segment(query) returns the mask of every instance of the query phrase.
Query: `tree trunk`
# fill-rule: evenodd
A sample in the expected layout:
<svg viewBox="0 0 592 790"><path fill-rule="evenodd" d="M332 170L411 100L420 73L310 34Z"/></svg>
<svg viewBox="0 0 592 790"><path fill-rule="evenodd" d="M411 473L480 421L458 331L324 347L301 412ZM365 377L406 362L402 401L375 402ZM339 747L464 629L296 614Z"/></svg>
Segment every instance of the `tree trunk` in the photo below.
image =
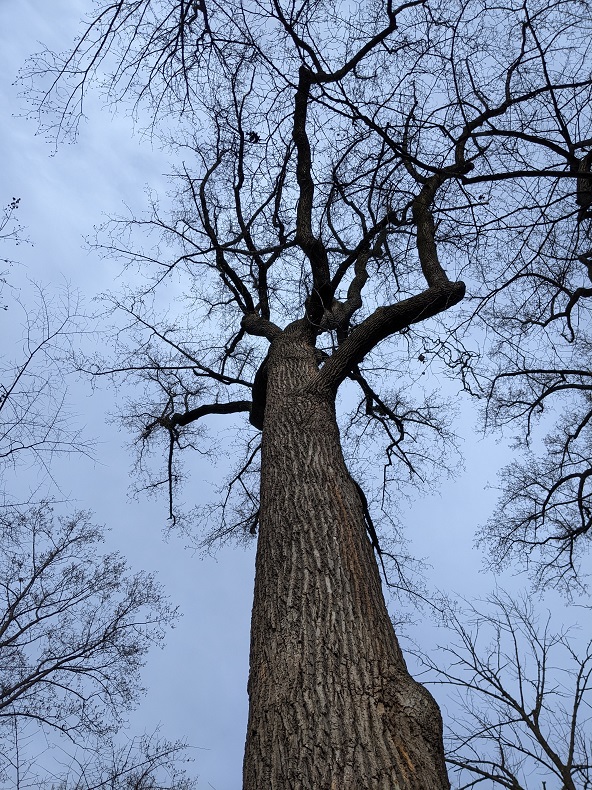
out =
<svg viewBox="0 0 592 790"><path fill-rule="evenodd" d="M332 394L315 392L314 381L318 374L314 348L302 325L293 325L272 342L268 360L267 397L263 431L260 522L252 621L249 690L250 704L245 756L243 790L443 790L449 787L443 755L441 715L433 697L409 675L385 606L378 569L366 532L362 503L342 456Z"/></svg>

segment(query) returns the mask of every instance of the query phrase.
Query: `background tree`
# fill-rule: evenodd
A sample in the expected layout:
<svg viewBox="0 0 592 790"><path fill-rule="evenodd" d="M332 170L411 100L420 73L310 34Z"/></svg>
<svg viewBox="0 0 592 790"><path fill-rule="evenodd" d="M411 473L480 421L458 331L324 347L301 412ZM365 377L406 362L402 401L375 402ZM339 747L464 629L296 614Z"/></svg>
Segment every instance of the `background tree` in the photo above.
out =
<svg viewBox="0 0 592 790"><path fill-rule="evenodd" d="M446 641L437 658L420 653L419 658L435 681L453 687L460 712L453 715L454 702L447 720L447 760L452 769L456 788L502 787L514 790L534 787L559 786L568 790L583 790L590 787L592 780L592 735L590 711L592 692L592 642L581 632L563 627L554 629L549 613L541 618L527 599L515 600L498 591L481 604L468 606L464 611L449 612Z"/></svg>
<svg viewBox="0 0 592 790"><path fill-rule="evenodd" d="M1 573L4 607L1 624L0 661L0 718L11 722L15 716L36 721L45 728L54 728L74 739L84 733L100 734L112 728L111 720L117 724L136 698L138 690L138 672L149 646L163 638L165 628L175 616L152 576L141 573L131 577L121 557L116 554L97 556L97 546L102 540L101 531L90 524L88 516L82 513L56 524L49 504L43 504L22 515L4 511L1 522L3 551Z"/></svg>
<svg viewBox="0 0 592 790"><path fill-rule="evenodd" d="M511 344L515 359L540 338L515 339L516 327L541 325L558 292L570 309L561 309L563 325L586 313L587 242L590 123L589 19L581 3L522 3L499 8L479 1L441 6L427 2L365 4L354 10L347 3L198 3L124 0L101 4L66 58L44 53L32 61L27 75L50 79L38 94L40 109L57 109L57 137L76 131L87 84L99 76L111 100L148 101L155 135L176 119L173 147L180 155L177 192L170 215L155 200L147 217L113 224L107 250L155 272L140 291L111 297L127 319L116 363L91 362L93 372L125 373L144 382L139 402L127 419L138 428L141 461L153 441L166 443L167 471L153 482L168 485L172 518L177 449L200 446L202 420L213 415L245 413L262 436L247 434L247 455L231 485L240 513L235 523L259 534L251 649L250 708L243 787L446 787L440 720L435 702L408 674L386 612L372 549L380 550L365 496L344 463L334 404L338 390L350 379L360 394L345 433L357 451L366 437L380 435L386 446L385 482L420 470L430 444L416 437L447 437L433 397L411 404L406 390L425 364L441 359L467 377L476 367L463 328L483 320L489 334L476 335L489 355L491 335ZM137 251L137 230L160 233L161 246ZM165 315L166 293L183 286L188 312L173 298ZM397 371L398 391L383 385L384 370ZM260 462L260 494L251 486Z"/></svg>
<svg viewBox="0 0 592 790"><path fill-rule="evenodd" d="M119 739L103 738L86 741L83 747L65 749L59 752L54 770L48 769L44 774L39 763L39 756L27 759L27 751L19 747L19 742L27 742L27 733L14 724L15 758L12 786L20 790L27 788L43 788L49 790L149 790L192 790L196 785L196 780L187 777L183 764L188 762L186 745L182 742L171 742L161 738L157 732L124 742Z"/></svg>
<svg viewBox="0 0 592 790"><path fill-rule="evenodd" d="M197 786L196 780L188 778L180 765L188 760L186 744L177 742L172 743L162 739L156 733L149 736L133 739L130 743L117 746L110 745L110 750L103 756L103 760L98 760L95 753L87 764L79 760L70 769L70 774L58 790L92 790L104 787L115 790L190 790Z"/></svg>
<svg viewBox="0 0 592 790"><path fill-rule="evenodd" d="M161 642L177 615L152 574L131 572L119 553L99 553L104 531L91 523L88 513L78 512L63 518L54 517L51 503L40 493L59 486L52 475L51 462L56 453L89 453L89 445L75 426L66 404L63 363L73 336L83 331L78 306L67 291L52 301L41 288L30 284L38 302L29 311L17 296L3 320L17 322L14 307L18 303L25 313L24 336L16 358L0 358L0 779L19 790L29 787L60 787L64 790L109 788L189 790L196 782L186 777L181 764L187 760L186 744L152 736L123 741L118 738L127 713L135 707L142 692L139 674L149 648ZM39 473L34 491L16 495L13 473L24 466ZM13 201L0 228L8 227L19 201ZM0 238L18 238L19 225ZM6 341L19 332L12 326L4 335ZM51 750L55 764L41 757ZM65 743L73 753L69 759Z"/></svg>
<svg viewBox="0 0 592 790"><path fill-rule="evenodd" d="M141 692L139 673L149 649L160 642L176 615L152 575L144 573L131 574L120 554L99 554L103 531L91 524L87 514L79 513L57 521L49 504L44 503L20 512L4 509L0 517L0 586L3 604L0 610L0 775L15 788L60 786L65 790L116 787L144 790L167 787L182 790L195 786L180 767L186 756L186 745L154 737L121 742L119 735L127 712L136 705ZM53 747L54 767L51 759L40 759L49 742Z"/></svg>

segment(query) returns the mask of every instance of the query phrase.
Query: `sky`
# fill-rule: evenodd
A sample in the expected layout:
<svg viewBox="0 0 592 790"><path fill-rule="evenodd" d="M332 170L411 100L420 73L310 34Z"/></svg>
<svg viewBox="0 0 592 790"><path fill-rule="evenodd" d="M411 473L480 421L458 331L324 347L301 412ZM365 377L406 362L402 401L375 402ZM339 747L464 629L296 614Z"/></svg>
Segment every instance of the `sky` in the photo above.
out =
<svg viewBox="0 0 592 790"><path fill-rule="evenodd" d="M93 392L87 383L73 379L66 381L72 410L87 436L99 438L93 459L78 456L57 462L53 471L62 491L78 505L95 513L95 521L109 527L109 545L123 552L133 569L155 570L172 600L184 615L163 649L151 653L142 679L148 691L129 723L134 733L160 726L168 738L185 738L195 748L193 769L200 777L200 786L226 790L239 788L246 721L250 606L253 586L255 547L226 546L206 558L186 549L182 536L163 537L168 505L164 497L157 500L133 499L129 493L132 458L127 442L131 439L107 417L117 409L113 395L107 388ZM0 144L3 154L0 181L0 204L6 204L13 197L21 197L20 218L32 242L9 253L20 262L11 272L11 281L24 304L33 297L32 280L52 290L69 283L91 304L96 295L119 284L120 266L86 251L83 238L110 213L118 213L123 203L141 212L145 199L145 186L166 190L167 155L140 136L124 113L114 117L92 99L77 142L56 151L35 130L34 122L22 117L23 102L13 79L27 56L45 45L59 50L68 48L87 3L79 0L0 0ZM497 581L483 570L481 554L472 546L475 529L485 521L494 504L496 471L508 458L508 444L495 438L481 439L471 431L476 415L468 401L462 401L458 431L464 438L465 471L430 496L417 497L403 507L403 519L415 553L431 563L430 583L471 598L485 594ZM16 305L0 315L2 354L17 347L23 318ZM191 461L188 485L195 497L214 483L209 465L197 457ZM419 626L415 638L424 636L423 648L430 650L431 631ZM230 454L229 434L223 435L223 445ZM20 486L32 485L24 473Z"/></svg>

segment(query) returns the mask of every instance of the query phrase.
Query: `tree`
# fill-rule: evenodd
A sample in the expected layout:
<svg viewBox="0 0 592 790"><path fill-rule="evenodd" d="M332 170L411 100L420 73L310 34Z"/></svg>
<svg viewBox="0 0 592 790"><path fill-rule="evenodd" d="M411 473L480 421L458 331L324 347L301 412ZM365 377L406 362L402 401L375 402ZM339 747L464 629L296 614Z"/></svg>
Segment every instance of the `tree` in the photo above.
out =
<svg viewBox="0 0 592 790"><path fill-rule="evenodd" d="M134 790L192 790L196 785L196 780L187 777L182 764L188 762L186 745L182 742L171 742L161 738L157 732L124 742L103 738L88 742L73 751L65 749L58 754L56 769L42 773L40 766L37 762L39 755L27 762L15 748L18 758L15 762L13 786L20 790L31 787L53 790ZM15 744L26 739L15 725Z"/></svg>
<svg viewBox="0 0 592 790"><path fill-rule="evenodd" d="M591 432L592 402L590 312L592 292L592 223L590 182L578 178L574 193L553 207L546 206L534 232L512 258L507 274L480 300L478 320L495 339L487 352L488 359L467 362L478 380L478 394L485 400L485 426L496 428L517 427L516 448L522 451L501 473L501 496L497 509L479 534L481 542L490 552L492 564L497 570L511 562L529 570L536 585L543 590L550 584L568 590L585 589L587 573L581 562L590 546L592 519L592 436ZM584 104L577 122L588 139L582 145L591 146L589 102ZM591 156L582 152L570 165L572 171L589 173ZM558 232L554 211L571 217L571 231L564 235ZM575 152L578 147L565 129L566 140ZM542 237L549 236L549 249L540 248Z"/></svg>
<svg viewBox="0 0 592 790"><path fill-rule="evenodd" d="M131 572L119 553L100 554L104 531L91 523L89 514L80 511L61 518L54 517L52 503L39 493L56 484L50 465L55 453L89 453L90 445L73 423L66 405L63 364L71 339L82 331L78 302L66 291L52 301L40 287L30 284L38 301L28 310L17 296L13 301L25 312L24 337L16 359L0 359L0 780L20 790L30 787L67 790L96 790L100 788L190 790L196 783L187 777L180 764L187 761L185 743L168 741L155 735L123 741L120 727L141 693L140 674L148 649L161 641L177 615L152 574ZM10 473L24 466L41 474L33 492L17 495ZM0 239L18 239L21 231L11 214L19 207L15 198L0 223ZM41 756L48 750L54 755L55 765ZM18 321L11 307L4 320ZM65 743L73 752L69 758Z"/></svg>
<svg viewBox="0 0 592 790"><path fill-rule="evenodd" d="M592 722L589 714L592 691L592 642L574 629L554 630L550 614L540 619L528 599L515 600L499 591L481 605L471 605L464 611L451 611L446 625L450 637L440 649L444 660L418 654L434 682L452 686L456 690L460 712L449 718L447 741L447 760L457 777L458 788L497 787L519 790L534 786L559 786L567 790L583 790L590 787L592 780Z"/></svg>
<svg viewBox="0 0 592 790"><path fill-rule="evenodd" d="M153 484L169 486L170 516L177 517L172 491L179 477L178 450L203 446L203 422L218 414L250 415L246 459L231 482L225 514L236 504L239 516L224 523L258 533L249 682L250 709L244 766L244 787L447 788L439 710L430 694L409 675L387 613L373 550L381 552L365 494L346 468L336 413L337 392L355 386L360 393L343 436L357 448L367 437L383 439L386 447L385 481L419 473L430 452L429 437L447 438L434 398L414 404L406 387L439 358L469 379L473 360L463 329L483 318L490 333L499 331L487 310L499 293L509 294L507 322L537 324L549 306L548 283L570 304L562 323L587 310L587 289L572 291L572 283L586 275L590 128L589 18L582 3L528 2L501 7L477 0L443 6L435 2L312 3L123 0L99 4L70 55L41 54L28 65L40 111L56 110L54 134L76 133L88 84L97 77L115 104L131 95L136 113L148 106L152 133L167 137L178 158L175 197L169 214L154 197L148 216L115 221L105 250L153 272L142 288L110 297L126 318L117 361L85 363L94 374L123 374L140 379L141 395L126 417L138 430L141 462L155 442L164 441L167 469ZM187 312L170 299L171 315L163 315L160 292L185 287ZM137 231L153 231L160 237L154 248L138 248ZM383 387L383 372L396 371L398 388ZM520 297L510 286L524 282ZM489 336L475 335L489 349Z"/></svg>
<svg viewBox="0 0 592 790"><path fill-rule="evenodd" d="M139 692L139 672L149 648L163 639L165 630L176 616L152 575L144 573L131 574L121 556L115 553L101 555L96 551L103 539L102 531L91 523L88 514L78 513L64 519L54 519L50 505L44 503L20 513L5 509L0 516L1 551L0 558L0 585L3 603L0 612L0 725L2 748L0 770L21 788L18 778L28 754L22 743L31 736L31 726L51 740L55 733L67 736L67 741L87 750L97 740L96 749L119 729L127 711L135 705ZM155 758L162 743L152 755L153 769L163 763ZM128 756L128 769L131 774L133 765ZM152 752L147 747L145 757Z"/></svg>
<svg viewBox="0 0 592 790"><path fill-rule="evenodd" d="M153 577L146 574L130 576L121 557L114 553L97 558L96 549L102 538L101 531L90 523L88 515L81 513L55 524L50 505L43 504L25 514L3 512L1 522L3 551L1 573L4 607L1 626L0 719L22 717L70 735L83 732L100 733L111 727L105 721L112 717L117 723L134 698L138 682L138 671L149 645L162 639L165 626L174 616Z"/></svg>

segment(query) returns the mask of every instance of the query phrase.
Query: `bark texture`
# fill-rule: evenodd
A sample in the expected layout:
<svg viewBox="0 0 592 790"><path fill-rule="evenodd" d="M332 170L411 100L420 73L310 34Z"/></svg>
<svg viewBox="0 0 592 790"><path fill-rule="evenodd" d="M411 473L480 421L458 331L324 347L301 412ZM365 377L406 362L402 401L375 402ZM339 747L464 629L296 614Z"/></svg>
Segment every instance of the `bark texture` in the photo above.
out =
<svg viewBox="0 0 592 790"><path fill-rule="evenodd" d="M441 715L433 697L409 675L386 609L376 562L366 534L362 504L342 456L332 394L315 389L318 371L313 344L303 324L295 324L272 341L267 366L267 394L263 434L260 528L251 637L250 707L244 767L244 790L443 790L449 787L443 755Z"/></svg>

